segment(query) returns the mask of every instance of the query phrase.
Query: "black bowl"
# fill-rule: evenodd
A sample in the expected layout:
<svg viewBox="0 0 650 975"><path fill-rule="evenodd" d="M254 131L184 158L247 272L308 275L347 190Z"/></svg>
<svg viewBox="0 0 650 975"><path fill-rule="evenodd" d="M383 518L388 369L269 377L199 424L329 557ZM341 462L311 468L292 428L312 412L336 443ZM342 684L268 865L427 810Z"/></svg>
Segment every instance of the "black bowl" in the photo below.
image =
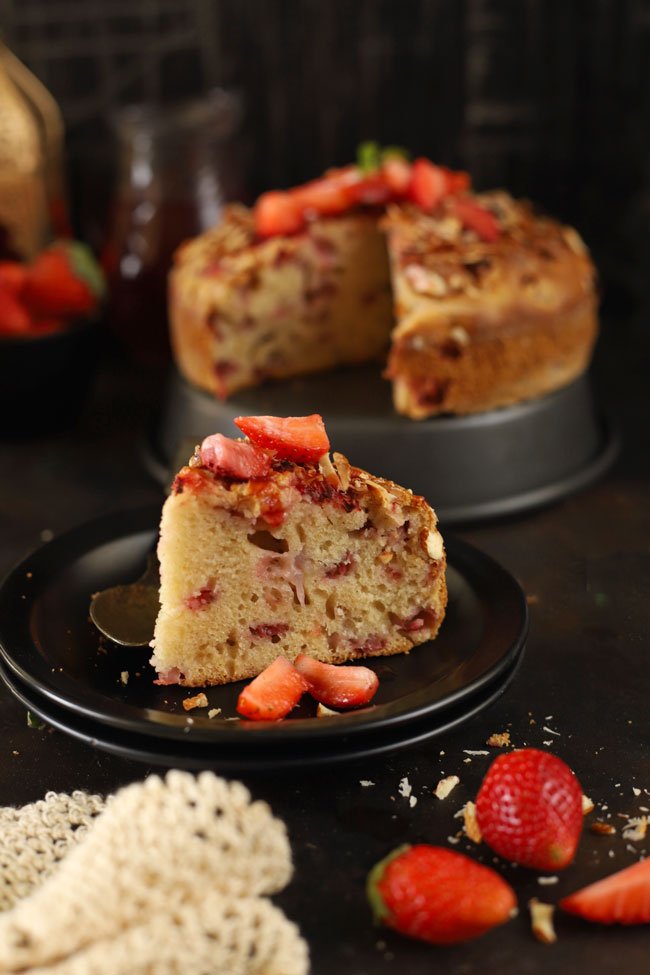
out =
<svg viewBox="0 0 650 975"><path fill-rule="evenodd" d="M94 372L98 333L97 319L87 319L70 325L61 331L17 336L0 336L0 438L16 440L48 433L67 427L78 417L90 387Z"/></svg>

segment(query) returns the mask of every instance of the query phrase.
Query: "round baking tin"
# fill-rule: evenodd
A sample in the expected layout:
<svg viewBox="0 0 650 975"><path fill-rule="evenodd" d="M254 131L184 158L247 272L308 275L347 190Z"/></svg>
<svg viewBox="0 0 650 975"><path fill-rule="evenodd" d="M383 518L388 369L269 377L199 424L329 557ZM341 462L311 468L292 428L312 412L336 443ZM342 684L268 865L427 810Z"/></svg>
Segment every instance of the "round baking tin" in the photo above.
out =
<svg viewBox="0 0 650 975"><path fill-rule="evenodd" d="M353 464L392 479L422 495L434 506L443 524L461 523L512 514L552 502L590 484L610 466L618 452L618 439L597 411L587 375L553 394L514 406L467 416L443 416L416 422L394 413L389 384L381 378L376 364L314 375L245 390L222 402L190 385L176 371L171 375L159 418L148 434L144 456L150 473L163 484L186 461L196 443L215 431L232 436L241 435L232 421L239 415L300 415L322 413L333 448L349 457Z"/></svg>

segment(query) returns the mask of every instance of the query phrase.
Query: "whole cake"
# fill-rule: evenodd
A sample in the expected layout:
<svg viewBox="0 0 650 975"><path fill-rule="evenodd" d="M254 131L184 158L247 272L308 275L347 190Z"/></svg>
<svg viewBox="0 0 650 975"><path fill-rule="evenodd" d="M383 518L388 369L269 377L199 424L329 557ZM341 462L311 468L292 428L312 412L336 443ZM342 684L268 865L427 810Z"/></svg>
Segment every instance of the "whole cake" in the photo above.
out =
<svg viewBox="0 0 650 975"><path fill-rule="evenodd" d="M444 548L433 509L410 491L354 467L339 453L329 457L329 443L320 416L305 418L240 417L237 423L250 439L233 441L219 434L206 438L188 465L179 472L163 508L158 551L161 570L160 611L155 630L152 662L160 682L195 686L226 683L259 674L280 655L291 661L303 653L326 663L405 652L436 635L444 616L447 597Z"/></svg>
<svg viewBox="0 0 650 975"><path fill-rule="evenodd" d="M467 175L451 171L420 158L412 164L394 154L377 152L360 165L330 171L322 178L289 191L263 194L252 211L238 205L227 207L221 224L179 248L170 278L170 314L172 345L180 371L191 383L221 397L261 382L388 356L386 375L392 382L395 409L418 420L439 413L470 413L507 405L549 393L570 383L587 368L598 329L595 272L579 234L504 192L472 193Z"/></svg>

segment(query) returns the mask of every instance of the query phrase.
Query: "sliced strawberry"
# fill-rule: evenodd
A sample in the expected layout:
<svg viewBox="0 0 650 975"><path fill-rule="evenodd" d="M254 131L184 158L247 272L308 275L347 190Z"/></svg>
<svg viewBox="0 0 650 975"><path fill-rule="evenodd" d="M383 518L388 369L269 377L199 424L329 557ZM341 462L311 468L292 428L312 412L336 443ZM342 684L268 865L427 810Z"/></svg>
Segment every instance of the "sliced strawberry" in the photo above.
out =
<svg viewBox="0 0 650 975"><path fill-rule="evenodd" d="M404 158L397 155L390 155L383 161L381 169L382 176L385 182L394 198L401 198L405 196L407 192L411 181L412 169L411 164Z"/></svg>
<svg viewBox="0 0 650 975"><path fill-rule="evenodd" d="M30 330L32 323L28 310L12 291L4 285L0 285L0 334L9 335L18 335L26 333Z"/></svg>
<svg viewBox="0 0 650 975"><path fill-rule="evenodd" d="M26 305L35 317L73 317L87 315L94 312L104 292L103 276L89 249L79 242L59 241L41 253L28 269L22 295Z"/></svg>
<svg viewBox="0 0 650 975"><path fill-rule="evenodd" d="M27 268L25 264L15 261L0 261L0 287L10 292L16 296L20 296L27 277Z"/></svg>
<svg viewBox="0 0 650 975"><path fill-rule="evenodd" d="M240 430L256 445L274 450L279 457L299 463L316 463L321 456L329 451L330 443L321 416L317 414L305 417L288 417L284 418L269 416L247 417L237 417L234 421Z"/></svg>
<svg viewBox="0 0 650 975"><path fill-rule="evenodd" d="M350 206L350 200L348 192L346 179L332 175L315 180L298 187L291 191L294 202L300 207L303 213L311 211L319 215L335 215L346 211Z"/></svg>
<svg viewBox="0 0 650 975"><path fill-rule="evenodd" d="M277 721L285 717L297 704L308 688L307 682L287 659L280 656L250 683L244 689L239 696L237 707L238 713L253 721Z"/></svg>
<svg viewBox="0 0 650 975"><path fill-rule="evenodd" d="M288 235L296 233L303 229L305 222L301 206L289 192L272 191L262 195L257 201L254 211L255 231L260 238L267 238L279 235Z"/></svg>
<svg viewBox="0 0 650 975"><path fill-rule="evenodd" d="M459 197L454 204L455 212L465 228L472 230L483 240L487 242L494 242L499 238L501 231L497 219L490 211L471 200L465 197Z"/></svg>
<svg viewBox="0 0 650 975"><path fill-rule="evenodd" d="M625 925L650 923L650 859L646 859L588 886L561 900L558 905L564 910L590 921L606 924L618 923Z"/></svg>
<svg viewBox="0 0 650 975"><path fill-rule="evenodd" d="M436 208L448 191L447 182L444 169L423 158L418 158L413 163L411 171L411 179L408 191L409 198L418 206L425 211L430 212Z"/></svg>
<svg viewBox="0 0 650 975"><path fill-rule="evenodd" d="M365 705L374 697L379 685L378 677L371 669L361 666L341 666L323 663L301 653L295 660L295 667L308 683L310 694L319 702L329 707L346 708Z"/></svg>
<svg viewBox="0 0 650 975"><path fill-rule="evenodd" d="M213 473L238 480L246 480L266 477L271 469L271 455L260 447L254 444L241 441L236 441L219 434L214 434L204 439L200 448L200 457L202 465Z"/></svg>
<svg viewBox="0 0 650 975"><path fill-rule="evenodd" d="M375 866L368 877L367 894L376 920L405 935L439 945L459 943L482 935L491 929L508 921L516 912L516 898L511 886L492 869L477 863L461 853L444 848L422 845L400 847Z"/></svg>

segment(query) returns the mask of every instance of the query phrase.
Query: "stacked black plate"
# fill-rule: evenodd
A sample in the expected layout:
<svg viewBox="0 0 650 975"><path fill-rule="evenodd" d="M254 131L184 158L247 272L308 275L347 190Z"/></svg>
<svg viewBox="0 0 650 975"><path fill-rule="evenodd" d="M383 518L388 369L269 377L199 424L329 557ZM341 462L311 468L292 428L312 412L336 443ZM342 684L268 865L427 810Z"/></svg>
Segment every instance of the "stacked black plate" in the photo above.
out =
<svg viewBox="0 0 650 975"><path fill-rule="evenodd" d="M366 661L380 676L380 689L371 707L334 717L316 718L313 705L302 704L287 721L269 724L237 720L236 705L241 683L206 689L210 709L220 709L219 714L209 719L206 708L185 713L181 702L195 690L154 685L148 649L121 649L100 637L88 618L89 597L97 590L138 578L157 539L158 506L107 517L73 530L36 551L12 571L0 588L0 675L14 696L47 723L107 751L152 763L191 768L209 767L228 772L271 769L336 762L391 750L442 734L472 717L501 695L515 674L523 652L528 626L527 604L518 584L500 565L464 542L447 537L449 602L446 619L435 643L422 645L409 654Z"/></svg>

